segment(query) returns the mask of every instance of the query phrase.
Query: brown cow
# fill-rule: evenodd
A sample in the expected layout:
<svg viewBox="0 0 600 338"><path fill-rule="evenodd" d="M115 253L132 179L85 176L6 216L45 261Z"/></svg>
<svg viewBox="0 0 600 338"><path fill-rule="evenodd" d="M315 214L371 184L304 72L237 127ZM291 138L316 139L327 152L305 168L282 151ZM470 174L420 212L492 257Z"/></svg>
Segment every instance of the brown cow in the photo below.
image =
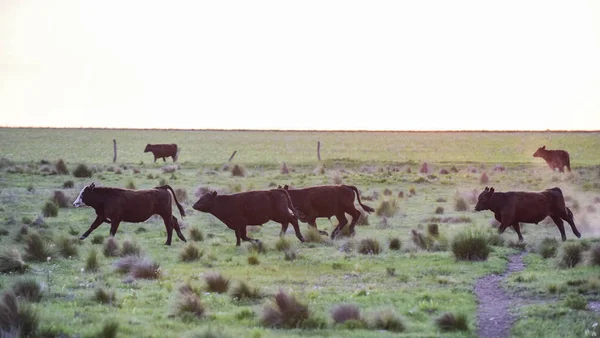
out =
<svg viewBox="0 0 600 338"><path fill-rule="evenodd" d="M299 219L303 222L305 222L316 229L316 218L323 217L331 218L333 215L337 218L338 224L331 234L332 240L341 231L348 222L345 215L347 213L352 216L352 220L349 226L350 233L354 236L354 228L361 214L361 212L354 206L355 194L359 204L365 212L370 213L375 210L367 205L362 204L359 192L355 186L345 185L329 185L309 187L300 189L291 189L285 184L284 189L288 191L294 206L300 215ZM281 232L287 231L287 226L283 226ZM327 235L327 232L319 230L319 233Z"/></svg>
<svg viewBox="0 0 600 338"><path fill-rule="evenodd" d="M280 223L287 228L288 223L293 224L297 238L304 243L304 239L300 231L294 207L290 198L286 191L282 189L272 189L270 190L259 190L226 195L217 195L217 192L214 191L203 194L193 206L195 210L212 214L224 223L231 229L235 231L236 237L236 246L240 246L240 239L245 241L260 242L247 236L246 227L250 225L262 225L270 220Z"/></svg>
<svg viewBox="0 0 600 338"><path fill-rule="evenodd" d="M523 241L523 236L521 235L519 223L538 223L543 220L548 216L550 216L558 228L561 234L562 241L566 241L565 228L564 230L563 219L569 223L574 234L580 239L581 235L574 223L573 214L571 210L565 206L564 198L561 189L557 187L545 190L541 192L525 192L521 191L495 192L494 188L487 188L479 195L477 203L475 207L475 211L487 210L491 210L494 214L495 219L501 223L498 232L503 233L506 228L512 225L518 235L519 241Z"/></svg>
<svg viewBox="0 0 600 338"><path fill-rule="evenodd" d="M568 171L571 172L570 161L570 157L568 152L563 150L546 150L545 144L543 147L538 148L536 152L533 155L533 157L539 157L543 158L552 170L556 168L561 172L564 172L564 167L566 166Z"/></svg>
<svg viewBox="0 0 600 338"><path fill-rule="evenodd" d="M97 216L86 232L80 236L81 240L85 239L95 229L104 222L111 224L110 235L114 237L121 221L136 223L144 222L155 214L161 216L164 222L167 232L167 239L165 245L171 245L173 227L176 231L177 235L182 241L186 242L185 238L181 232L179 224L175 216L172 215L172 200L174 200L182 217L185 216L185 212L179 203L172 188L168 185L161 186L151 189L137 190L103 187L96 187L94 182L83 188L73 204L76 208L87 204L95 209ZM173 193L173 199L170 197Z"/></svg>
<svg viewBox="0 0 600 338"><path fill-rule="evenodd" d="M172 157L174 163L177 161L178 153L178 149L177 144L147 144L145 148L144 152L152 152L154 156L154 162L156 162L157 158L162 158L165 163L166 161L166 157Z"/></svg>

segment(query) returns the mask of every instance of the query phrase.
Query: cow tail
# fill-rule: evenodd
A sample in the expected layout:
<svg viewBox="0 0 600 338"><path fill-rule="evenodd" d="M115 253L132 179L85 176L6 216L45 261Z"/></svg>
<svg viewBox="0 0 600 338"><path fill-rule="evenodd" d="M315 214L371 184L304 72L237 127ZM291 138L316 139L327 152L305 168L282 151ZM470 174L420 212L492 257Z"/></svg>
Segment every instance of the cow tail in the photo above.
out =
<svg viewBox="0 0 600 338"><path fill-rule="evenodd" d="M571 210L567 207L565 207L567 212L567 216L572 220L573 220L574 216Z"/></svg>
<svg viewBox="0 0 600 338"><path fill-rule="evenodd" d="M183 208L179 202L178 201L175 193L171 187L171 186L168 185L158 186L157 188L170 190L173 196L173 197L178 209L179 209L181 216L183 217L185 216L185 212Z"/></svg>
<svg viewBox="0 0 600 338"><path fill-rule="evenodd" d="M370 213L374 211L374 210L372 207L365 205L361 202L360 195L358 190L355 186L345 185L344 186L353 190L356 194L359 205L362 207L365 212Z"/></svg>

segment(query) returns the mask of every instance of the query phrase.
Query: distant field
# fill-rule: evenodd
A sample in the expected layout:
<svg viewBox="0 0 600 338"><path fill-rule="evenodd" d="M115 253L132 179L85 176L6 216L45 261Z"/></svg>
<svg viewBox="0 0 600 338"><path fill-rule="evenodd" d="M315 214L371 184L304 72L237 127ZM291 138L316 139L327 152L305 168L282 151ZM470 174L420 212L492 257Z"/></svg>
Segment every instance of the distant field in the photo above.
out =
<svg viewBox="0 0 600 338"><path fill-rule="evenodd" d="M39 301L18 301L38 314L40 335L47 337L112 337L107 331L111 324L118 325L118 337L321 337L477 337L477 302L472 286L483 276L504 271L509 257L524 248L527 267L502 283L507 291L528 300L513 306L517 319L511 337L583 337L598 319L598 313L585 306L600 298L599 265L593 265L594 252L600 252L600 132L563 133L557 132L332 132L105 130L49 129L0 129L0 272L8 249L15 248L30 267L25 273L0 273L0 290L17 290L16 284L28 278L42 285L43 293ZM376 208L356 230L356 236L333 239L313 235L313 242L300 243L289 229L283 240L279 238L280 225L273 222L249 230L250 237L260 239L267 251L261 252L247 242L236 248L234 232L212 216L191 209L201 191L214 190L225 193L271 188L285 184L300 187L341 182L359 187L363 203ZM167 183L177 190L187 216L182 220L189 243L201 252L199 259L187 262L180 258L188 246L175 238L171 247L163 246L166 234L161 219L155 218L140 224L122 223L115 238L120 248L128 241L140 247L141 256L159 265L159 279L134 278L116 270L121 258L105 254L109 225L103 224L84 241L76 240L88 228L95 216L92 207L72 208L71 203L83 187L93 181L102 186L148 188ZM556 186L561 188L583 238L578 240L567 228L567 244L579 247L581 260L571 269L560 265L565 249L556 226L550 220L522 226L526 244L520 245L512 229L497 237L491 211L473 211L477 196L488 185L500 190L540 190ZM292 328L272 328L262 322L265 310L280 289L290 294L309 307L310 318ZM469 231L484 234L492 250L487 260L480 262L457 261L451 249L456 237ZM531 155L541 145L570 151L573 173L552 172L543 160ZM156 161L143 150L147 143L176 143L182 148L178 163ZM186 282L192 286L206 310L201 317L182 312L180 286ZM445 312L465 316L468 330L444 332L435 322ZM334 322L332 311L339 304L353 304L360 310L362 319L342 324ZM207 291L205 278L215 271L230 279L229 292L221 293ZM37 234L48 247L50 260L27 258L32 234ZM41 215L57 191L66 195L68 202L55 217ZM235 299L230 292L242 281L261 292L259 298ZM380 245L380 254L361 254L359 249L363 240L371 240ZM72 171L81 163L93 171L92 177L75 178ZM316 224L330 234L338 220L322 218ZM56 174L56 161L64 159L70 174ZM114 293L114 299L104 303L97 297L100 290ZM87 268L94 251L97 255L97 271ZM232 176L235 164L243 169L245 176ZM113 163L113 139L117 139L118 159ZM202 240L192 241L192 231L202 232ZM388 324L402 323L404 328L380 326L387 320ZM305 223L299 224L306 238L311 236ZM321 163L317 159L317 141L321 142ZM440 229L438 238L430 233L433 228ZM65 254L65 243L71 243L72 250ZM237 153L231 163L226 162L235 149ZM427 172L421 172L424 162L430 164Z"/></svg>

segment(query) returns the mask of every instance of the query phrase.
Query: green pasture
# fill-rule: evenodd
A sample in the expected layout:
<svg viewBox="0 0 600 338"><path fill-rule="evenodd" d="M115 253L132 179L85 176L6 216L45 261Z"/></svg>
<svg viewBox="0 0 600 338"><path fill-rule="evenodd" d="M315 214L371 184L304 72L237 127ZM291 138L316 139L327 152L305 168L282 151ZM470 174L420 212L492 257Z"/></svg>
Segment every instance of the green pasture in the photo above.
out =
<svg viewBox="0 0 600 338"><path fill-rule="evenodd" d="M586 303L600 298L600 266L591 264L594 249L600 244L600 132L344 132L115 130L85 129L0 129L0 251L14 247L25 256L27 236L37 232L51 249L51 259L27 262L30 268L24 273L0 273L0 290L9 291L23 278L34 278L44 287L39 302L18 301L38 315L41 331L47 336L107 337L101 330L109 323L118 323L117 337L279 337L321 336L334 337L476 337L477 303L472 285L483 275L504 272L509 257L525 247L527 268L508 277L502 285L525 300L513 309L517 318L511 336L582 337L599 319L600 313L573 305L582 299ZM356 226L356 237L300 243L289 228L282 243L279 223L250 228L249 237L260 239L267 252L259 252L247 242L236 248L234 232L214 217L191 209L200 192L210 190L229 193L288 185L299 187L337 183L357 185L363 202L379 210L391 205L389 216L368 215L368 224ZM65 258L57 253L60 237L75 238L87 230L96 215L91 207L74 208L70 205L81 189L92 181L101 186L147 188L166 183L177 189L187 215L183 220L185 236L202 252L201 259L186 263L179 258L186 245L174 236L171 247L163 246L167 234L159 217L140 224L122 223L115 238L120 245L129 240L139 246L144 257L160 265L158 279L132 278L115 270L118 258L103 255L109 227L105 224L75 246L77 253ZM450 249L454 236L474 228L493 237L492 212L472 210L478 194L487 185L499 190L539 190L559 186L583 236L578 240L567 226L567 243L581 246L581 261L570 269L561 265L563 242L554 243L555 253L543 259L541 242L547 238L561 240L556 226L548 219L537 225L523 225L524 246L519 246L516 234L509 228L494 245L486 262L457 261ZM311 320L294 329L268 328L260 322L265 308L281 289L309 307ZM330 311L339 304L355 304L366 321L387 310L403 322L405 329L400 333L361 325L335 324ZM242 281L259 290L263 297L250 300L234 300L230 294L205 291L205 276L216 272L230 279L230 289ZM201 317L177 314L178 288L186 282L198 289L205 312ZM537 147L569 150L573 173L552 172L542 159L531 157ZM156 161L143 150L147 143L177 143L181 149L178 163ZM469 331L441 331L434 321L444 313L465 314ZM58 190L71 201L53 217L44 217L41 210ZM427 235L431 223L438 226L440 235L428 249L417 246L412 232ZM380 254L361 254L358 249L363 239L373 239L381 245ZM92 297L99 288L114 292L115 301L104 305ZM72 175L78 164L85 164L94 174L81 179ZM92 250L98 253L98 271L85 269ZM331 233L337 220L318 219L318 227ZM60 158L68 165L69 175L55 174L55 164ZM201 230L203 241L191 241L191 229ZM393 250L389 244L394 237L401 241L401 249ZM243 168L244 176L231 175L235 165ZM118 157L113 164L113 139L117 141ZM306 223L299 224L305 237L310 236ZM459 200L466 201L466 210L456 210ZM317 161L317 142L321 142L321 161ZM419 173L425 161L429 166L428 173ZM284 243L290 246L283 252L276 248ZM66 181L73 181L73 187L65 187ZM290 173L282 172L283 162ZM227 159L237 151L230 164Z"/></svg>

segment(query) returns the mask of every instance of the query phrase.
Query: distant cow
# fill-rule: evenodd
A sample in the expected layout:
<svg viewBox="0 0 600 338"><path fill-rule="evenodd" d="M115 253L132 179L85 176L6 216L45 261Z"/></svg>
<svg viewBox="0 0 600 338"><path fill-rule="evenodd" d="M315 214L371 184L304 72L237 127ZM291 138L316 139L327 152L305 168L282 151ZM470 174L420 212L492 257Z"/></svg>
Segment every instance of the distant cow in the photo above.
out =
<svg viewBox="0 0 600 338"><path fill-rule="evenodd" d="M354 236L354 228L361 214L361 212L354 206L355 194L359 204L365 212L370 213L375 210L367 205L362 204L359 192L355 186L345 185L329 185L309 187L300 189L291 189L285 184L284 189L288 191L294 206L298 212L300 221L307 223L316 229L316 218L323 217L331 218L333 215L337 218L338 224L331 234L332 240L341 231L348 222L345 215L347 213L352 216L352 220L349 226L350 233ZM283 226L282 232L287 231L287 226ZM319 233L327 235L327 232L319 230Z"/></svg>
<svg viewBox="0 0 600 338"><path fill-rule="evenodd" d="M104 222L111 224L110 235L114 237L121 221L127 222L138 223L145 221L155 214L161 216L164 222L167 232L167 239L165 245L171 245L173 227L181 241L187 242L181 231L176 217L172 215L172 201L174 200L182 217L185 216L185 212L179 203L172 188L168 185L158 187L151 189L138 190L104 187L96 187L94 183L91 184L83 188L73 204L76 208L87 204L95 209L97 216L89 228L84 234L80 236L81 240L85 239L95 229ZM172 192L173 198L170 197Z"/></svg>
<svg viewBox="0 0 600 338"><path fill-rule="evenodd" d="M158 158L162 158L165 163L167 157L172 157L174 163L177 161L178 153L178 149L177 144L147 144L145 148L144 152L152 152L154 156L154 163Z"/></svg>
<svg viewBox="0 0 600 338"><path fill-rule="evenodd" d="M271 220L281 224L287 228L288 223L293 224L297 238L304 243L304 238L300 232L297 218L294 211L294 207L290 198L286 191L282 189L272 189L270 190L259 190L226 195L219 195L214 191L206 193L199 198L199 200L192 206L196 210L212 214L224 223L231 229L235 231L236 237L236 246L240 246L240 240L255 242L260 241L247 237L246 227L250 225L261 225Z"/></svg>
<svg viewBox="0 0 600 338"><path fill-rule="evenodd" d="M563 223L563 219L569 223L574 234L579 238L582 236L574 224L573 213L565 204L561 189L557 187L545 190L541 192L525 192L519 191L499 192L495 192L494 188L487 188L479 195L477 203L475 207L475 211L487 210L491 210L494 214L495 219L501 223L498 232L503 233L506 228L512 225L518 235L519 241L524 241L521 234L519 222L536 224L550 216L558 228L561 234L562 241L566 241L566 237Z"/></svg>
<svg viewBox="0 0 600 338"><path fill-rule="evenodd" d="M538 148L536 152L533 155L533 157L542 157L553 171L556 167L560 172L564 172L564 167L566 166L568 171L571 172L570 161L570 157L568 152L563 150L546 150L545 144L543 147Z"/></svg>

